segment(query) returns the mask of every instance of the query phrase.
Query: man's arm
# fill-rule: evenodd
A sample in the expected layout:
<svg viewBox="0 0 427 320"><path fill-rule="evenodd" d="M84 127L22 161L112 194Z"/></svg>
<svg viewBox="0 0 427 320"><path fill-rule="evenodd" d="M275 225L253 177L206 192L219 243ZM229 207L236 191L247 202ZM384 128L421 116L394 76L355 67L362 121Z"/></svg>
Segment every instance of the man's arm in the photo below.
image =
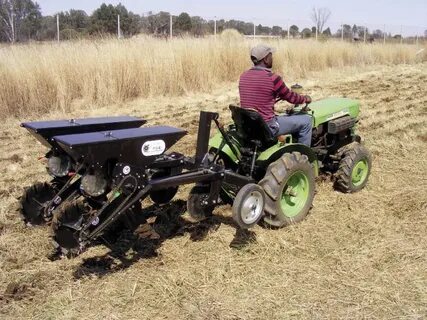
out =
<svg viewBox="0 0 427 320"><path fill-rule="evenodd" d="M274 74L272 78L273 82L273 89L275 97L278 97L292 104L302 104L308 102L306 96L303 96L296 93L289 89L285 84L280 76Z"/></svg>

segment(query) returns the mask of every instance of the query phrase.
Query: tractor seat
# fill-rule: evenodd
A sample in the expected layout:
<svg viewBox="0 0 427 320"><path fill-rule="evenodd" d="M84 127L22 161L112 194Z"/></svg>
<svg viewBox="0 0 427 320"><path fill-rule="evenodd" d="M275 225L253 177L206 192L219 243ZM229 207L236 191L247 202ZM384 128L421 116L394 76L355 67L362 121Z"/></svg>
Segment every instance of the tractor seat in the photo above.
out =
<svg viewBox="0 0 427 320"><path fill-rule="evenodd" d="M236 126L237 134L242 143L244 147L252 146L256 146L262 150L266 149L275 144L281 137L274 137L270 129L267 124L262 117L256 110L252 109L239 107L240 106L230 105L229 108L232 114L232 118Z"/></svg>

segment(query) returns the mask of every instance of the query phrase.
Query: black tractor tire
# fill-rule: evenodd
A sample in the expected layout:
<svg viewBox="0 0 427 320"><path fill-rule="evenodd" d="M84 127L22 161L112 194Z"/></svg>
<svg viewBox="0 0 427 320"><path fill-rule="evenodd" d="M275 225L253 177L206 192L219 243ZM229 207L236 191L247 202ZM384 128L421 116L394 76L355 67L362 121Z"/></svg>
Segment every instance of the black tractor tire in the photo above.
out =
<svg viewBox="0 0 427 320"><path fill-rule="evenodd" d="M342 157L337 171L335 174L335 188L345 193L353 193L362 189L366 186L371 171L372 159L370 152L365 147L359 143L355 142L350 145L346 146L342 152ZM356 178L353 177L354 173L354 170L358 170L360 165L363 171L361 176L359 176L359 181L357 181L358 174L356 171Z"/></svg>
<svg viewBox="0 0 427 320"><path fill-rule="evenodd" d="M211 216L214 209L216 205L203 205L202 202L208 199L210 187L203 185L195 185L191 190L187 202L187 211L192 219L196 222L202 221Z"/></svg>
<svg viewBox="0 0 427 320"><path fill-rule="evenodd" d="M258 184L263 187L266 196L265 209L264 208L265 215L263 221L266 226L275 228L279 228L299 222L305 218L311 208L315 192L315 171L307 156L297 152L285 153L281 158L270 164L263 179ZM292 212L283 212L287 208L292 209ZM295 186L294 180L299 183ZM287 183L294 184L293 187ZM298 191L293 191L294 187ZM291 203L296 208L292 208Z"/></svg>
<svg viewBox="0 0 427 320"><path fill-rule="evenodd" d="M26 188L22 197L20 201L20 213L24 221L28 225L41 225L46 222L43 216L45 207L47 203L53 199L58 190L54 184L44 183L37 183L28 188Z"/></svg>
<svg viewBox="0 0 427 320"><path fill-rule="evenodd" d="M265 195L264 191L262 187L254 183L250 183L242 187L237 194L234 200L232 207L232 217L235 222L240 228L244 229L248 229L256 225L263 216L265 203Z"/></svg>

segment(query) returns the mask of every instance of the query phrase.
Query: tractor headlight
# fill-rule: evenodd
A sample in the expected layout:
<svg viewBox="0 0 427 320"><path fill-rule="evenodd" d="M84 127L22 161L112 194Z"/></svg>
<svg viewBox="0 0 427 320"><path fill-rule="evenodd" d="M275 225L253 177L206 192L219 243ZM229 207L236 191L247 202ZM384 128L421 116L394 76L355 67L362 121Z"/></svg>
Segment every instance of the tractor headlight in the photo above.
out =
<svg viewBox="0 0 427 320"><path fill-rule="evenodd" d="M107 187L107 181L101 173L97 172L89 174L87 174L83 176L81 181L80 188L84 193L90 196L95 197L103 195L106 191Z"/></svg>
<svg viewBox="0 0 427 320"><path fill-rule="evenodd" d="M69 172L72 166L70 158L67 156L62 155L60 156L53 156L49 157L48 162L48 171L53 175L57 177L65 177Z"/></svg>

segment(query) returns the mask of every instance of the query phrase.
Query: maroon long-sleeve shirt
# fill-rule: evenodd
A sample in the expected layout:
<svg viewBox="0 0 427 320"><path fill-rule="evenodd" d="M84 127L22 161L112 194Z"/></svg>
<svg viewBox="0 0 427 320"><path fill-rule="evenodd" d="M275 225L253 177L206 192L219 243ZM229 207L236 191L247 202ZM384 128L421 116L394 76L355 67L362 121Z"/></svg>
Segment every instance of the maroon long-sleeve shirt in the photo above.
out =
<svg viewBox="0 0 427 320"><path fill-rule="evenodd" d="M270 69L259 67L253 67L245 72L241 75L239 83L240 103L241 107L256 109L267 123L275 117L274 106L277 97L287 101L292 104L302 104L306 102L305 97L290 90L285 84L279 75L272 73Z"/></svg>

